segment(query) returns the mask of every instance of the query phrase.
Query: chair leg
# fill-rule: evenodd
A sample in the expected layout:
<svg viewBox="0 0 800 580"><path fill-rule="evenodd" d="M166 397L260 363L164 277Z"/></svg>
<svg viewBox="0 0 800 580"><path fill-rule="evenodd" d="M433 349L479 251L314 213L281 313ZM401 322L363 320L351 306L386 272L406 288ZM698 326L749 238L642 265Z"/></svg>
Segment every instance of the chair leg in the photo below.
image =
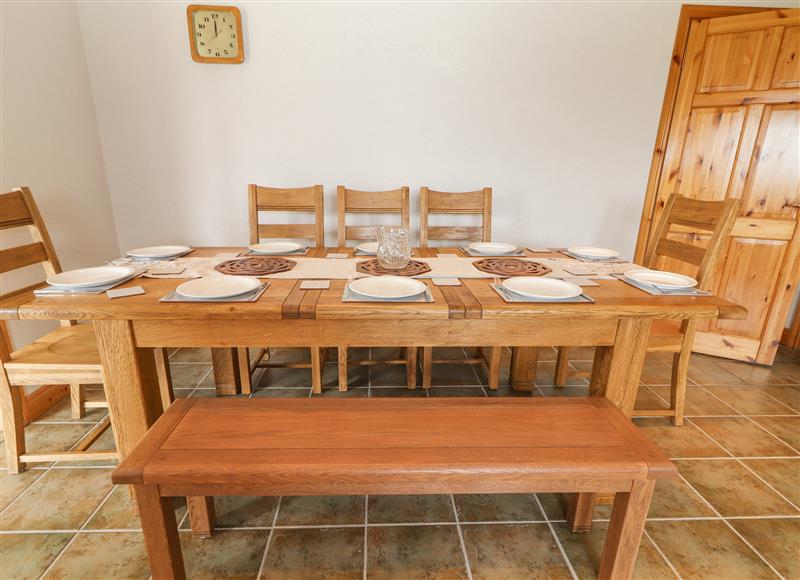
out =
<svg viewBox="0 0 800 580"><path fill-rule="evenodd" d="M432 360L433 354L432 347L422 347L422 387L427 390L431 387L432 379Z"/></svg>
<svg viewBox="0 0 800 580"><path fill-rule="evenodd" d="M10 473L17 474L25 469L25 464L19 461L19 457L26 453L24 431L24 423L21 388L10 385L4 370L0 369L0 378L2 382L0 386L0 410L2 410L2 421L7 457L7 466Z"/></svg>
<svg viewBox="0 0 800 580"><path fill-rule="evenodd" d="M71 408L71 415L73 419L79 419L83 417L85 413L85 409L84 405L85 401L85 393L82 385L78 384L69 384Z"/></svg>
<svg viewBox="0 0 800 580"><path fill-rule="evenodd" d="M416 389L416 380L417 374L416 370L417 364L417 347L406 347L406 355L407 381L407 385L408 389Z"/></svg>
<svg viewBox="0 0 800 580"><path fill-rule="evenodd" d="M171 379L171 373L169 363L167 348L155 348L154 351L157 375L163 408L165 412L174 401L174 394Z"/></svg>
<svg viewBox="0 0 800 580"><path fill-rule="evenodd" d="M236 351L237 364L239 369L239 373L241 392L247 395L252 394L252 381L250 360L248 347L238 347Z"/></svg>
<svg viewBox="0 0 800 580"><path fill-rule="evenodd" d="M688 368L691 352L686 353L682 352L674 354L673 359L671 383L670 405L674 412L673 423L676 426L682 426L684 421L684 412L687 383Z"/></svg>
<svg viewBox="0 0 800 580"><path fill-rule="evenodd" d="M554 385L560 387L564 387L566 384L568 370L569 356L569 347L562 346L558 348L554 377Z"/></svg>
<svg viewBox="0 0 800 580"><path fill-rule="evenodd" d="M322 374L321 351L320 347L310 347L311 355L312 393L316 394L321 394Z"/></svg>
<svg viewBox="0 0 800 580"><path fill-rule="evenodd" d="M501 365L501 361L502 347L490 347L490 352L488 364L489 376L489 386L490 390L497 390L499 386Z"/></svg>
<svg viewBox="0 0 800 580"><path fill-rule="evenodd" d="M346 346L339 345L337 349L338 353L338 390L344 392L348 390L348 350Z"/></svg>

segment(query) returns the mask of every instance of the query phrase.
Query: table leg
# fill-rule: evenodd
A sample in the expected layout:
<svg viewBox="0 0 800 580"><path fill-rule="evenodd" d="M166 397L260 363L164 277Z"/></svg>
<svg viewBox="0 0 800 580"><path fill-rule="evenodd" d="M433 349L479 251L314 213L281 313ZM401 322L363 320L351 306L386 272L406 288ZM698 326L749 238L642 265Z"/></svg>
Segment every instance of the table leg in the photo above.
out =
<svg viewBox="0 0 800 580"><path fill-rule="evenodd" d="M620 579L632 577L637 557L641 537L644 530L646 518L655 484L655 480L635 480L630 492L616 494L606 539L601 558L598 579Z"/></svg>
<svg viewBox="0 0 800 580"><path fill-rule="evenodd" d="M571 494L567 494L567 512L566 517L572 532L587 532L591 530L592 524L592 520L596 498L596 494L592 493L575 493Z"/></svg>
<svg viewBox="0 0 800 580"><path fill-rule="evenodd" d="M590 386L590 396L604 396L610 400L628 417L632 416L651 328L651 319L623 319L619 321L614 345L597 347L595 355Z"/></svg>
<svg viewBox="0 0 800 580"><path fill-rule="evenodd" d="M174 393L171 380L171 373L169 363L168 349L164 348L155 348L154 353L157 374L159 383L163 409L167 410L174 400Z"/></svg>
<svg viewBox="0 0 800 580"><path fill-rule="evenodd" d="M160 497L157 486L138 485L134 487L139 508L144 538L149 559L152 577L157 580L166 579L182 579L186 577L177 525L174 512L173 499Z"/></svg>
<svg viewBox="0 0 800 580"><path fill-rule="evenodd" d="M239 376L237 348L211 348L213 368L217 396L234 395L239 394Z"/></svg>
<svg viewBox="0 0 800 580"><path fill-rule="evenodd" d="M538 348L534 347L516 347L512 349L510 376L511 386L514 391L532 391L538 357Z"/></svg>
<svg viewBox="0 0 800 580"><path fill-rule="evenodd" d="M193 535L199 537L209 537L212 535L215 523L215 517L214 498L211 496L196 496L187 498L188 510L189 518Z"/></svg>

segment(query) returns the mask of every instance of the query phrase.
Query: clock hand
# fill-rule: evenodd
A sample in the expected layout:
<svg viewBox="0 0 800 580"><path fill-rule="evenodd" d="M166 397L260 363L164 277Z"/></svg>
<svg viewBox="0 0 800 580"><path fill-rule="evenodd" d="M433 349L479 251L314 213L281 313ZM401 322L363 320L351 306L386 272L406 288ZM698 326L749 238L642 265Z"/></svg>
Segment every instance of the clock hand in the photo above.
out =
<svg viewBox="0 0 800 580"><path fill-rule="evenodd" d="M217 23L215 19L214 21L214 25L215 39L218 36Z"/></svg>

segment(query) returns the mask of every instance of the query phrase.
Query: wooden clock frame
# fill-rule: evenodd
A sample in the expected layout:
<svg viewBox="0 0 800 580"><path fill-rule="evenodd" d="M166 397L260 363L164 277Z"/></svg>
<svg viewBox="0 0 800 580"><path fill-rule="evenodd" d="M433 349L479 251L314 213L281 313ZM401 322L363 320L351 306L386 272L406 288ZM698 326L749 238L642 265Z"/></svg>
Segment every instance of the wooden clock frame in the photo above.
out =
<svg viewBox="0 0 800 580"><path fill-rule="evenodd" d="M227 5L199 5L195 4L187 6L187 19L189 34L191 56L194 61L200 63L227 64L241 64L245 58L243 42L242 25L241 13L238 7ZM236 22L236 26L238 50L237 56L233 58L214 57L202 56L197 49L197 43L194 25L194 14L199 11L222 11L231 13L234 17Z"/></svg>

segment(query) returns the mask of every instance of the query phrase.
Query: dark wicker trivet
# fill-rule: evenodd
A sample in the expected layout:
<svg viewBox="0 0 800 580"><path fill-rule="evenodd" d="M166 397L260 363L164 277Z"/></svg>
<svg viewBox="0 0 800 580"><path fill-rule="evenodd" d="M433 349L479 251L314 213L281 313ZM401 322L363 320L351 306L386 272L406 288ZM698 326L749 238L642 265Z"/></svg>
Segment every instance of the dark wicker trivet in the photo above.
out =
<svg viewBox="0 0 800 580"><path fill-rule="evenodd" d="M223 274L234 275L262 276L288 271L294 268L297 264L296 262L288 259L276 257L251 257L229 260L221 263L214 268Z"/></svg>
<svg viewBox="0 0 800 580"><path fill-rule="evenodd" d="M542 276L552 271L550 268L540 263L512 258L497 258L493 257L475 261L473 264L476 268L486 273L509 277L518 276Z"/></svg>
<svg viewBox="0 0 800 580"><path fill-rule="evenodd" d="M411 260L404 268L398 269L390 269L382 267L376 259L372 259L359 262L356 269L360 272L373 275L384 275L388 274L402 276L413 276L422 274L432 271L427 263Z"/></svg>

